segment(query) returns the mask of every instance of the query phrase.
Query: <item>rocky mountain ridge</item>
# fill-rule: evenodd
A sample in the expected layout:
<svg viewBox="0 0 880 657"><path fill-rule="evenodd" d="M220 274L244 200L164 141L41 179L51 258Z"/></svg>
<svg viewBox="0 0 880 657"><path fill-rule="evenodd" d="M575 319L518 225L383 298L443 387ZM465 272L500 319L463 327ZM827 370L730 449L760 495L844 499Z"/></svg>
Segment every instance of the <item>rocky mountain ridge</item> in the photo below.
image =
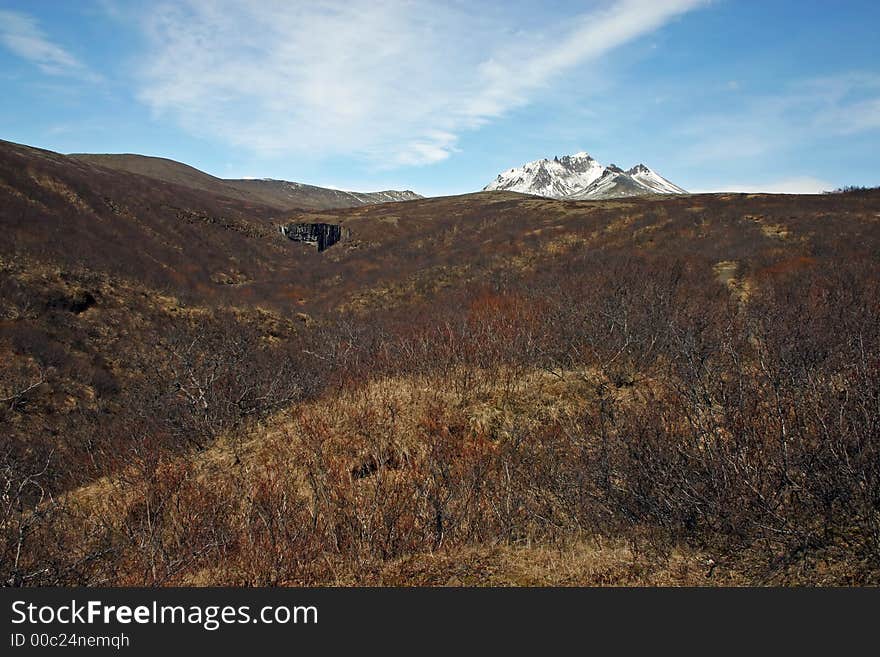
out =
<svg viewBox="0 0 880 657"><path fill-rule="evenodd" d="M513 191L557 199L584 200L660 194L679 194L688 193L684 189L664 178L644 164L639 164L626 171L614 164L604 166L584 151L572 155L536 160L503 172L485 187L483 191Z"/></svg>

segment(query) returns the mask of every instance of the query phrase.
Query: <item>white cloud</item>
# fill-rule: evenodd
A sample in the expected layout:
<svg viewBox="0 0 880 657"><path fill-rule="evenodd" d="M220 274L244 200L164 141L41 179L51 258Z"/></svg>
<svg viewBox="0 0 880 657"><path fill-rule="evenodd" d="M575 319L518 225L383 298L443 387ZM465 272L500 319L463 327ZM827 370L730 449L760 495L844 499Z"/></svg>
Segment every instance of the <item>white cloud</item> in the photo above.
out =
<svg viewBox="0 0 880 657"><path fill-rule="evenodd" d="M872 130L880 129L880 97L835 107L821 115L817 119L817 124L821 127L832 130L835 134L844 135L850 135Z"/></svg>
<svg viewBox="0 0 880 657"><path fill-rule="evenodd" d="M623 0L610 5L604 1L578 16L558 17L548 25L535 5L528 8L531 29L525 33L510 6L488 7L459 2L357 0L302 3L191 0L152 6L144 20L150 45L141 74L139 98L159 115L172 117L189 131L266 154L291 152L320 156L350 154L388 166L425 164L441 161L454 152L460 135L527 103L559 77L703 4L704 0Z"/></svg>
<svg viewBox="0 0 880 657"><path fill-rule="evenodd" d="M52 42L42 30L34 18L24 13L0 9L0 43L11 52L37 66L46 74L69 76L94 81L99 77L93 73L74 56L62 47Z"/></svg>
<svg viewBox="0 0 880 657"><path fill-rule="evenodd" d="M768 193L789 194L817 194L834 189L836 186L830 182L807 176L800 176L771 181L746 183L738 182L727 184L710 185L703 189L693 191L697 193L722 192Z"/></svg>
<svg viewBox="0 0 880 657"><path fill-rule="evenodd" d="M880 129L880 76L861 73L847 73L835 77L817 78L789 83L777 93L750 97L738 105L731 105L722 112L690 118L680 132L689 144L681 154L693 165L723 161L754 161L768 154L779 154L796 146L813 141L818 137L842 137Z"/></svg>

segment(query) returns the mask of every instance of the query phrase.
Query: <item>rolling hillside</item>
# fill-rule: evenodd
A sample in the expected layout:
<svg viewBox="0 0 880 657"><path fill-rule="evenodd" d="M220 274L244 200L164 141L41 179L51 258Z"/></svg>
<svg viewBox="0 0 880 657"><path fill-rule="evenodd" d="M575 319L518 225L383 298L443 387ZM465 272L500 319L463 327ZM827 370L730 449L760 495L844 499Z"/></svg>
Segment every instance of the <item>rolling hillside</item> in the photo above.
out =
<svg viewBox="0 0 880 657"><path fill-rule="evenodd" d="M71 154L73 158L107 168L139 174L159 180L226 197L266 205L280 209L306 208L317 209L354 206L416 199L421 197L410 191L389 190L376 192L351 192L280 180L262 179L220 179L187 165L169 159L130 154Z"/></svg>
<svg viewBox="0 0 880 657"><path fill-rule="evenodd" d="M0 536L0 575L8 585L647 584L879 583L880 389L880 192L868 191L812 196L726 194L657 196L593 201L564 201L499 191L346 208L289 210L222 192L190 171L186 184L100 166L79 158L1 142L0 161L0 470L6 492ZM287 238L278 228L291 224L340 225L342 239L323 250Z"/></svg>

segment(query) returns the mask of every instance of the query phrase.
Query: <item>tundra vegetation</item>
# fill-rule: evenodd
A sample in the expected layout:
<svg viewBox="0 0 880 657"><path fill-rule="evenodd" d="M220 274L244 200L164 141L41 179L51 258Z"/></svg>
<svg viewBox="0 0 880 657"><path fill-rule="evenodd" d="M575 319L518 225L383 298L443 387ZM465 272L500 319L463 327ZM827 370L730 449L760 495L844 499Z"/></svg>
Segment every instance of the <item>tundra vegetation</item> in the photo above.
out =
<svg viewBox="0 0 880 657"><path fill-rule="evenodd" d="M879 584L880 570L880 195L875 191L799 197L720 195L571 203L498 193L330 211L319 218L345 225L351 236L322 253L280 237L270 210L165 187L179 202L162 206L146 179L7 148L0 186L4 198L0 258L0 573L6 585L651 584ZM233 283L217 281L217 270L238 272Z"/></svg>

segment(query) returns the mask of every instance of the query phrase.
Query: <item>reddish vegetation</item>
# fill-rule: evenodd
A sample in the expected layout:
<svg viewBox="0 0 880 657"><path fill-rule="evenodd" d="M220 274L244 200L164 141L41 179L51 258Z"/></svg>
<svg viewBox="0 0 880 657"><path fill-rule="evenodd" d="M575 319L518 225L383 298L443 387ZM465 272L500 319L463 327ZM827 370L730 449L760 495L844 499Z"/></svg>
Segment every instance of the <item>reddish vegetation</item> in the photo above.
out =
<svg viewBox="0 0 880 657"><path fill-rule="evenodd" d="M292 215L4 143L0 149L0 419L3 498L0 573L7 584L509 584L879 583L880 560L880 192L812 196L709 195L599 202L556 202L500 192ZM344 224L352 234L323 253L283 238L274 226L287 221Z"/></svg>

